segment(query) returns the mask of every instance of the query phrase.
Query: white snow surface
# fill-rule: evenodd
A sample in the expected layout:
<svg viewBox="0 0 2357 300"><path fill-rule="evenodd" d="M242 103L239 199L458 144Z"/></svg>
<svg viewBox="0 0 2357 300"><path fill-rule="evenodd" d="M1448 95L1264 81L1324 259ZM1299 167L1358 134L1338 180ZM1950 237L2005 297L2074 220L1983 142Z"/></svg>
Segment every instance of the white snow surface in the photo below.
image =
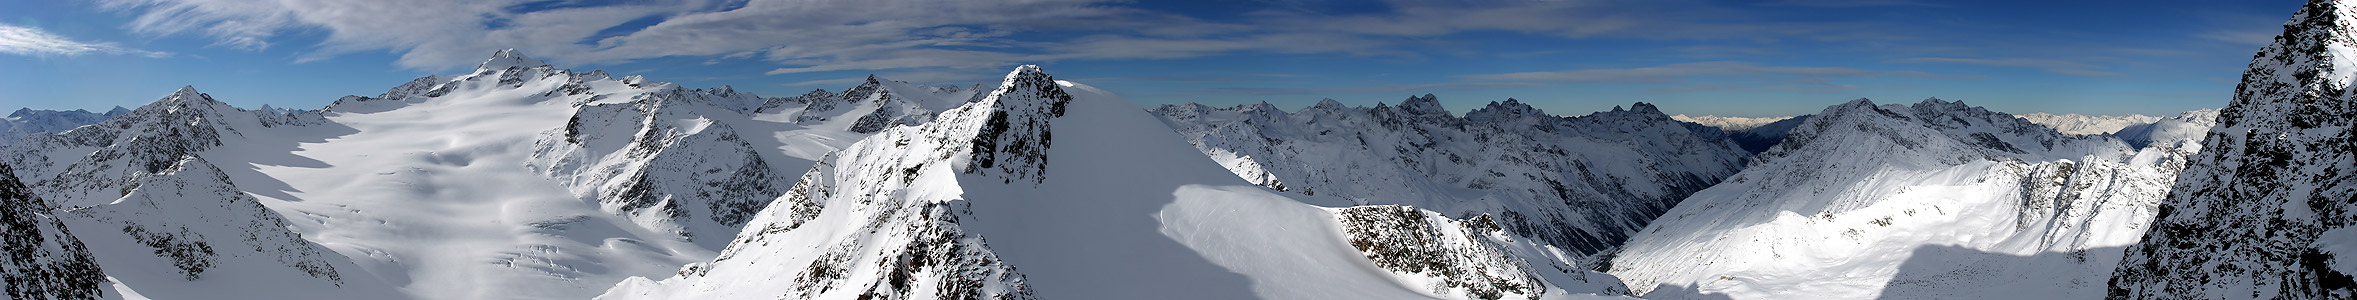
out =
<svg viewBox="0 0 2357 300"><path fill-rule="evenodd" d="M2070 136L2002 114L1935 99L1911 106L1876 106L1863 99L1832 107L1810 119L1746 170L1685 200L1624 245L1609 269L1649 299L1919 299L2102 298L2105 281L2126 245L2137 242L2187 156L2199 148L2150 147L2137 151L2108 136Z"/></svg>

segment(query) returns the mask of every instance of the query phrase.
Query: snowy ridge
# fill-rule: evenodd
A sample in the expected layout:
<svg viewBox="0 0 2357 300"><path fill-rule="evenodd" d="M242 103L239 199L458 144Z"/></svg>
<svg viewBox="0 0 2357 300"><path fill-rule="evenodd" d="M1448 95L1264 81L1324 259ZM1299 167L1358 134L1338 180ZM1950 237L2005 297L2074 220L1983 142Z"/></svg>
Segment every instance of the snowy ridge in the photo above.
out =
<svg viewBox="0 0 2357 300"><path fill-rule="evenodd" d="M0 253L8 258L0 261L0 283L5 283L5 292L0 299L95 299L103 295L101 288L107 279L85 245L68 231L59 220L51 216L49 207L13 176L0 176L0 233L6 236L0 240ZM0 163L0 174L13 173L5 163Z"/></svg>
<svg viewBox="0 0 2357 300"><path fill-rule="evenodd" d="M1586 255L1612 247L1692 191L1703 189L1741 168L1746 154L1715 131L1693 131L1646 103L1578 117L1555 117L1512 99L1491 103L1460 118L1449 114L1432 95L1409 98L1396 107L1381 103L1372 108L1350 108L1331 100L1290 113L1266 104L1216 108L1195 104L1163 106L1150 110L1197 148L1243 179L1269 188L1315 196L1341 197L1359 204L1405 204L1461 218L1490 213L1508 231Z"/></svg>
<svg viewBox="0 0 2357 300"><path fill-rule="evenodd" d="M20 109L4 117L0 117L0 147L5 147L24 137L41 132L58 132L72 129L79 126L97 123L112 117L128 113L129 109L117 106L105 113L96 113L83 110L64 111Z"/></svg>
<svg viewBox="0 0 2357 300"><path fill-rule="evenodd" d="M2217 113L2217 126L2208 129L2202 153L2190 159L2194 166L2185 171L2161 207L2156 225L2131 247L2112 278L2109 299L2345 299L2357 297L2357 259L2350 258L2357 250L2357 208L2357 185L2350 170L2357 170L2357 144L2350 138L2357 130L2357 101L2349 94L2353 75L2357 70L2357 12L2345 1L2311 0L2284 25L2284 32L2254 56L2232 101Z"/></svg>
<svg viewBox="0 0 2357 300"><path fill-rule="evenodd" d="M2120 247L2133 242L2193 148L2151 147L2138 151L2108 136L2069 136L2013 116L1934 98L1911 106L1881 105L1862 99L1831 107L1809 119L1742 172L1681 202L1616 252L1608 270L1648 298L1679 299L1711 294L1740 299L1794 299L2092 297L2102 293L2097 279L2116 262Z"/></svg>
<svg viewBox="0 0 2357 300"><path fill-rule="evenodd" d="M862 134L873 134L888 127L914 125L928 122L939 112L969 102L977 101L988 94L979 90L950 87L932 87L885 79L870 74L862 84L837 93L819 90L794 97L771 98L753 110L759 113L784 115L797 124L814 128L841 130Z"/></svg>
<svg viewBox="0 0 2357 300"><path fill-rule="evenodd" d="M1608 277L1568 266L1560 249L1545 264L1526 264L1507 254L1540 253L1545 245L1494 242L1511 236L1470 229L1434 214L1394 207L1418 218L1358 224L1396 225L1451 237L1444 246L1407 239L1364 237L1361 244L1413 247L1448 270L1442 273L1402 272L1379 266L1350 242L1337 208L1319 207L1245 183L1183 143L1171 131L1120 98L1088 86L1054 80L1033 66L1020 67L985 98L945 112L930 124L887 129L821 161L786 194L757 215L717 259L684 267L672 279L633 279L613 287L603 299L755 298L848 299L988 298L993 299L1203 298L1338 299L1393 298L1560 298L1611 291L1619 286ZM1502 293L1468 292L1475 285L1445 282L1528 284Z"/></svg>
<svg viewBox="0 0 2357 300"><path fill-rule="evenodd" d="M2161 121L2163 117L2132 114L2112 116L2108 115L2053 114L2040 112L2017 115L2019 117L2034 123L2051 127L2063 134L2084 135L2104 134L2118 132L2125 128Z"/></svg>

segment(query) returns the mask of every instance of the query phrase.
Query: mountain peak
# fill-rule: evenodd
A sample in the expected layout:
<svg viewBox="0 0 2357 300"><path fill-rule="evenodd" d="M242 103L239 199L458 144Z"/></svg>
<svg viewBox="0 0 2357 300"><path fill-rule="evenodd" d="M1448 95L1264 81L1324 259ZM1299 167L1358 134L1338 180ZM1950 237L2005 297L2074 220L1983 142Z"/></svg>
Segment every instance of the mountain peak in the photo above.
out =
<svg viewBox="0 0 2357 300"><path fill-rule="evenodd" d="M1329 98L1324 98L1317 102L1314 107L1322 109L1334 109L1345 108L1343 104L1336 100Z"/></svg>
<svg viewBox="0 0 2357 300"><path fill-rule="evenodd" d="M194 89L192 85L185 85L173 92L170 96L173 97L199 97L203 94Z"/></svg>
<svg viewBox="0 0 2357 300"><path fill-rule="evenodd" d="M488 59L478 66L478 70L494 70L505 69L513 67L528 68L544 66L550 65L541 60L533 58L515 49L511 48L497 51Z"/></svg>
<svg viewBox="0 0 2357 300"><path fill-rule="evenodd" d="M1632 104L1630 108L1633 112L1648 114L1663 114L1658 108L1658 107L1652 104L1644 102L1637 102ZM1510 103L1513 99L1509 99Z"/></svg>
<svg viewBox="0 0 2357 300"><path fill-rule="evenodd" d="M1449 113L1437 100L1436 96L1428 93L1417 97L1410 97L1400 103L1398 107L1403 110L1412 114L1423 115L1445 115Z"/></svg>
<svg viewBox="0 0 2357 300"><path fill-rule="evenodd" d="M966 173L999 173L1010 182L1016 180L1044 182L1046 169L1045 152L1053 144L1049 133L1050 119L1063 117L1067 106L1073 99L1055 80L1035 65L1023 65L1008 74L1000 86L983 99L942 116L950 122L970 120L980 127L970 142L971 158Z"/></svg>

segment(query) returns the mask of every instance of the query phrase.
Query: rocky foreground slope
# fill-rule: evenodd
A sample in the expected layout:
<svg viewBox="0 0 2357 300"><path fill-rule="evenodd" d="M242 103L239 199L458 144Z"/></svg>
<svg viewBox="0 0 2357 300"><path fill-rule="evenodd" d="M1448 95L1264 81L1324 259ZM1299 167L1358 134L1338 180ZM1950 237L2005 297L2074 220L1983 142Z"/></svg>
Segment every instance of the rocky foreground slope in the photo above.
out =
<svg viewBox="0 0 2357 300"><path fill-rule="evenodd" d="M2131 248L2110 281L2109 299L2348 299L2357 296L2357 228L2357 172L2357 98L2349 94L2357 76L2357 13L2348 2L2331 0L2318 0L2307 3L2284 27L2284 32L2253 58L2231 102L2217 113L2217 125L2208 130L2203 153L2195 156L2161 206L2155 225Z"/></svg>

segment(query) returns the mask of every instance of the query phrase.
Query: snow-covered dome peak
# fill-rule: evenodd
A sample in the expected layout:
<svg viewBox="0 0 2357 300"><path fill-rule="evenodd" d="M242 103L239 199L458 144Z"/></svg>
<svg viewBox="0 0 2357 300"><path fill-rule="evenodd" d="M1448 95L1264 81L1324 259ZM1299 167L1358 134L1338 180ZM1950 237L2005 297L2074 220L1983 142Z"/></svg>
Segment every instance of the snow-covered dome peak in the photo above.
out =
<svg viewBox="0 0 2357 300"><path fill-rule="evenodd" d="M505 69L513 67L529 68L533 67L548 66L546 62L531 57L518 50L510 48L496 52L488 59L483 63L478 66L478 70L490 70Z"/></svg>

